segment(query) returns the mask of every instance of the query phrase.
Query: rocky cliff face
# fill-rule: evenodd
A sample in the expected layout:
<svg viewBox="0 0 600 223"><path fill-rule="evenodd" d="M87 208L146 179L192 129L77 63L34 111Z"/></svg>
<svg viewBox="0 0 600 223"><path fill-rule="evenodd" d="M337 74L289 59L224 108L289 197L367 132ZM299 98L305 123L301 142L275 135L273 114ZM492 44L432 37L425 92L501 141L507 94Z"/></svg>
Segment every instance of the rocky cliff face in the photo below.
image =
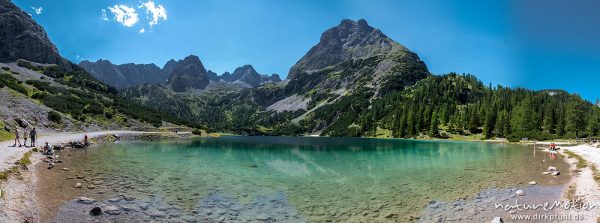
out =
<svg viewBox="0 0 600 223"><path fill-rule="evenodd" d="M98 79L118 89L122 89L146 83L165 83L168 77L166 73L154 64L135 64L131 63L119 65L116 65L107 60L99 60L95 62L83 61L78 65Z"/></svg>
<svg viewBox="0 0 600 223"><path fill-rule="evenodd" d="M42 63L55 64L65 67L69 67L70 63L65 59L61 57L55 45L49 39L44 29L33 20L30 15L20 9L9 0L0 0L0 62L12 62L21 59Z"/></svg>
<svg viewBox="0 0 600 223"><path fill-rule="evenodd" d="M166 63L165 64L162 69L165 74L170 75L175 69L177 65L177 60L176 62L173 58Z"/></svg>
<svg viewBox="0 0 600 223"><path fill-rule="evenodd" d="M286 82L285 91L291 96L292 94L303 95L310 93L312 100L326 100L346 92L351 94L355 91L359 93L373 92L374 97L401 89L427 77L429 73L425 64L416 54L410 51L405 47L389 38L378 29L372 27L364 20L353 21L346 19L336 26L323 33L318 44L314 46L291 68Z"/></svg>
<svg viewBox="0 0 600 223"><path fill-rule="evenodd" d="M225 76L225 74L221 76L228 77L223 79L227 82L243 82L253 87L257 87L269 83L276 83L281 81L278 74L274 74L270 76L264 74L260 74L250 65L244 65L244 66L236 68L232 74Z"/></svg>
<svg viewBox="0 0 600 223"><path fill-rule="evenodd" d="M208 70L207 73L209 77L209 80L212 81L219 81L220 79L220 78L216 73L211 70Z"/></svg>
<svg viewBox="0 0 600 223"><path fill-rule="evenodd" d="M351 59L366 58L378 55L388 55L403 51L408 51L405 47L389 38L378 29L372 27L363 19L356 21L345 19L338 25L325 31L322 35L318 44L314 46L291 68L288 79L293 79L300 73L304 71L310 71L322 69L328 66L332 66Z"/></svg>
<svg viewBox="0 0 600 223"><path fill-rule="evenodd" d="M205 88L209 83L209 77L206 70L198 57L193 55L191 55L182 60L178 61L176 65L171 73L167 83L175 92L183 92L189 89L195 89L200 90Z"/></svg>

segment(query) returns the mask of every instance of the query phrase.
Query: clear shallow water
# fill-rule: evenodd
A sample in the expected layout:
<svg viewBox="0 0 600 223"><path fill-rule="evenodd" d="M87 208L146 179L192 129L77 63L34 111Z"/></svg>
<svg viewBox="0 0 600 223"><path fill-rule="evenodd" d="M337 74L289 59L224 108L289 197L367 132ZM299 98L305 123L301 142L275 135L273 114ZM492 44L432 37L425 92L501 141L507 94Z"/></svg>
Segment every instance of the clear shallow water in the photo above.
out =
<svg viewBox="0 0 600 223"><path fill-rule="evenodd" d="M453 200L464 197L470 197L487 188L503 188L525 183L534 180L543 185L558 185L567 182L568 176L562 175L557 178L540 174L550 165L566 171L568 166L559 159L553 161L548 154L523 146L485 143L437 141L391 140L347 138L256 137L223 137L161 142L121 142L114 144L103 144L88 150L71 152L65 166L76 171L71 174L85 175L87 181L103 180L94 190L81 189L72 191L72 196L113 197L121 193L132 194L137 197L154 195L184 209L192 210L199 201L214 192L245 202L250 202L257 196L283 193L290 204L303 216L310 221L319 222L329 219L335 222L344 221L363 221L371 219L383 219L405 221L419 214L430 200ZM54 177L64 184L73 186L77 180ZM55 171L50 174L62 174Z"/></svg>

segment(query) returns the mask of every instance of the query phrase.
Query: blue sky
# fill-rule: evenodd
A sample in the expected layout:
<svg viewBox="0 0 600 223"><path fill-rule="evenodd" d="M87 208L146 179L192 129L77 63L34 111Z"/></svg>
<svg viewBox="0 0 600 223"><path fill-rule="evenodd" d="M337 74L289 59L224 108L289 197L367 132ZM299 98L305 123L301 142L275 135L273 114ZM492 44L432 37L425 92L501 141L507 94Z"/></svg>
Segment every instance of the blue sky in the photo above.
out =
<svg viewBox="0 0 600 223"><path fill-rule="evenodd" d="M63 55L72 61L106 59L116 63L154 63L161 67L169 59L180 59L190 54L198 55L206 67L219 73L232 70L245 64L251 64L261 73L278 73L285 77L290 67L316 43L323 31L338 24L343 19L366 19L371 26L381 29L385 34L417 53L427 64L431 72L438 74L450 72L472 73L487 83L526 87L533 89L562 89L580 94L591 102L600 96L600 90L596 89L600 82L600 24L599 1L589 0L567 1L562 0L496 1L483 1L421 0L417 1L359 0L302 1L298 0L153 0L151 6L147 0L12 0L19 6L30 13L46 30ZM131 9L137 13L137 21L131 17L117 17Z"/></svg>

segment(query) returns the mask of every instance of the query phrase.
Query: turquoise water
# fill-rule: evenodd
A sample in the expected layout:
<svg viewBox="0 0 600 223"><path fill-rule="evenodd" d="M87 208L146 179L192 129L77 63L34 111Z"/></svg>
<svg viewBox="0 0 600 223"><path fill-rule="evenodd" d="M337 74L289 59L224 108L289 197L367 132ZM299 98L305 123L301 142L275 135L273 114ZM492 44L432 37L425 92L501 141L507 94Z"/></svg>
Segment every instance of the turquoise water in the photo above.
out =
<svg viewBox="0 0 600 223"><path fill-rule="evenodd" d="M371 219L383 219L390 214L402 221L418 215L430 200L451 200L472 196L484 189L496 187L503 188L525 183L534 180L543 185L556 185L565 183L569 176L552 177L539 174L550 165L567 170L566 164L559 159L554 160L545 153L525 146L487 143L345 138L261 137L221 137L159 142L124 142L100 145L85 151L72 152L66 166L89 176L106 181L93 191L102 191L103 197L125 192L140 197L151 195L158 196L177 206L192 209L202 198L215 191L243 202L249 202L257 196L283 192L288 200L303 216L312 221L365 221Z"/></svg>

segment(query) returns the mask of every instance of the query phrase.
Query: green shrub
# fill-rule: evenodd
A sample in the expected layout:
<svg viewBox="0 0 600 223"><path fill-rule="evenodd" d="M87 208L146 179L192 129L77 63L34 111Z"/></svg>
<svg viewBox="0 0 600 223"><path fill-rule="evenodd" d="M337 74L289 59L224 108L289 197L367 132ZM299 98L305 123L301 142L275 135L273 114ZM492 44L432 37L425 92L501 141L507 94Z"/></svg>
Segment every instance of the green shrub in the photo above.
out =
<svg viewBox="0 0 600 223"><path fill-rule="evenodd" d="M8 67L2 67L2 70L8 71L11 69Z"/></svg>
<svg viewBox="0 0 600 223"><path fill-rule="evenodd" d="M24 94L27 95L28 95L28 90L21 84L23 83L19 81L15 78L10 75L10 74L9 74L4 73L0 74L0 87L2 87L6 86L14 90Z"/></svg>
<svg viewBox="0 0 600 223"><path fill-rule="evenodd" d="M202 131L199 129L196 129L192 130L192 132L193 134L201 136L202 135Z"/></svg>
<svg viewBox="0 0 600 223"><path fill-rule="evenodd" d="M61 115L57 112L53 111L49 111L48 114L48 119L53 122L58 123L62 123L62 119Z"/></svg>
<svg viewBox="0 0 600 223"><path fill-rule="evenodd" d="M568 158L575 158L577 161L576 167L579 169L584 168L588 166L587 161L580 156L568 150L564 150L564 151Z"/></svg>
<svg viewBox="0 0 600 223"><path fill-rule="evenodd" d="M511 142L520 142L520 139L518 138L508 138L508 141Z"/></svg>
<svg viewBox="0 0 600 223"><path fill-rule="evenodd" d="M31 98L36 99L42 99L48 95L47 93L43 92L34 92L31 96Z"/></svg>
<svg viewBox="0 0 600 223"><path fill-rule="evenodd" d="M30 151L28 152L26 152L23 157L19 160L19 164L27 166L25 165L27 165L31 164L31 160L30 157L32 152Z"/></svg>

